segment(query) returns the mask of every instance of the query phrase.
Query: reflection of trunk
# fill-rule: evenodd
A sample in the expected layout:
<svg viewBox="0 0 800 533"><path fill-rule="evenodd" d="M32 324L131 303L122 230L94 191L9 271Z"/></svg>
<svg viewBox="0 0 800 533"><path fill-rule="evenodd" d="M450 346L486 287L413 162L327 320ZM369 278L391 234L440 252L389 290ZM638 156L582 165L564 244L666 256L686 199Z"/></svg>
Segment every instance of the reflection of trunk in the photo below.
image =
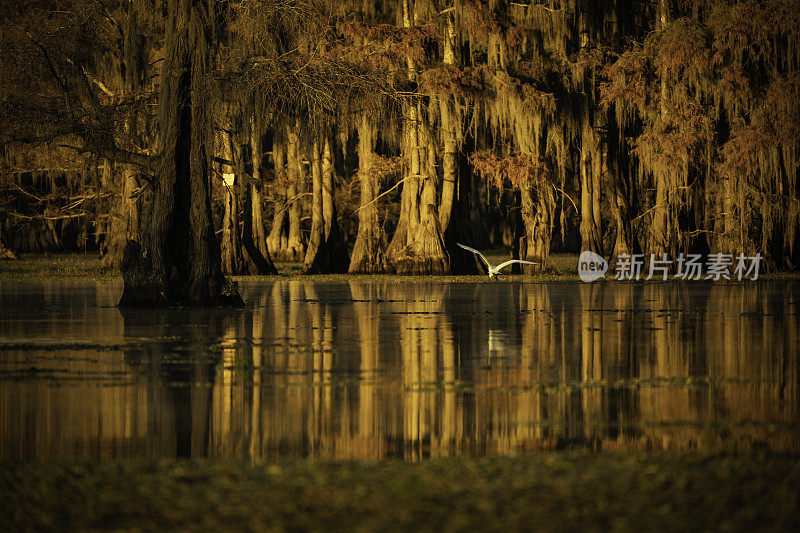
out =
<svg viewBox="0 0 800 533"><path fill-rule="evenodd" d="M383 271L383 252L381 248L381 229L379 223L377 200L378 188L378 179L373 170L372 161L376 130L374 122L365 114L359 127L359 176L361 193L358 214L359 221L358 232L353 250L349 269L349 273L374 273Z"/></svg>
<svg viewBox="0 0 800 533"><path fill-rule="evenodd" d="M203 310L181 311L177 314L172 310L141 311L121 309L124 337L132 341L126 344L123 357L136 379L144 378L147 392L134 405L143 400L147 402L133 411L142 412L146 421L137 422L146 428L148 453L166 457L207 457L210 429L212 422L212 392L216 386L214 369L220 360L218 354L208 352L203 341L221 336L223 315ZM181 351L181 364L163 364L163 354L175 349L175 337L188 341ZM146 337L163 340L157 342L141 344L133 340ZM199 325L186 328L187 322ZM126 417L129 432L131 420ZM224 318L229 320L233 317L227 313Z"/></svg>
<svg viewBox="0 0 800 533"><path fill-rule="evenodd" d="M439 421L439 434L442 452L455 454L459 452L459 446L463 430L458 402L460 391L458 385L459 374L458 369L460 364L459 359L461 355L456 344L457 337L453 331L448 320L440 318L437 325L436 335L439 345L439 358L441 371L442 387L441 413Z"/></svg>
<svg viewBox="0 0 800 533"><path fill-rule="evenodd" d="M393 299L406 301L402 308L408 313L400 316L400 329L404 332L400 339L402 363L401 370L404 389L402 397L403 405L403 433L406 458L420 460L425 444L432 440L431 429L435 420L435 393L424 385L434 382L438 379L437 364L441 359L438 353L439 339L448 334L439 330L437 322L442 311L441 303L444 295L434 287L411 287L404 289L399 289ZM425 298L421 297L424 290Z"/></svg>
<svg viewBox="0 0 800 533"><path fill-rule="evenodd" d="M380 407L377 387L374 380L368 377L380 372L379 357L381 315L377 301L381 295L377 284L366 284L358 282L350 282L350 288L353 299L353 311L358 325L360 354L360 371L363 378L359 380L358 391L358 436L364 440L365 452L372 451L372 442L379 442L380 434L380 425L385 423L376 407Z"/></svg>
<svg viewBox="0 0 800 533"><path fill-rule="evenodd" d="M252 165L253 173L251 183L243 180L240 187L240 194L243 201L243 211L242 244L244 249L247 269L250 274L277 274L268 250L262 213L261 190L262 183L261 170L262 157L261 136L256 124L255 117L251 115L250 128L250 141L252 156Z"/></svg>
<svg viewBox="0 0 800 533"><path fill-rule="evenodd" d="M208 18L201 4L185 0L170 0L164 48L166 52L163 66L159 107L161 133L160 138L162 162L153 200L142 227L142 242L128 241L121 266L125 285L119 305L242 305L242 300L236 292L227 288L220 266L220 248L214 233L211 215L209 176L206 147L209 122L203 80L209 67L207 51L213 48L206 42Z"/></svg>
<svg viewBox="0 0 800 533"><path fill-rule="evenodd" d="M595 383L599 383L604 377L601 353L602 343L602 314L593 312L589 310L602 307L603 285L593 284L586 284L580 287L582 311L580 319L581 327L581 390L582 417L585 430L583 438L590 441L598 437L598 429L604 421L603 406L603 388L588 385Z"/></svg>
<svg viewBox="0 0 800 533"><path fill-rule="evenodd" d="M262 353L268 350L263 348L265 315L268 304L266 294L264 294L254 309L252 319L252 337L254 341L250 348L252 354L251 363L253 368L252 377L252 391L250 405L250 434L248 454L250 459L257 459L262 457L262 429L261 425L262 411L262 377L265 373L265 366ZM250 332L245 328L245 336Z"/></svg>
<svg viewBox="0 0 800 533"><path fill-rule="evenodd" d="M349 262L346 246L343 239L337 222L333 198L334 174L329 137L324 139L324 151L320 154L320 146L318 141L314 141L312 149L312 227L303 269L305 273L346 273Z"/></svg>

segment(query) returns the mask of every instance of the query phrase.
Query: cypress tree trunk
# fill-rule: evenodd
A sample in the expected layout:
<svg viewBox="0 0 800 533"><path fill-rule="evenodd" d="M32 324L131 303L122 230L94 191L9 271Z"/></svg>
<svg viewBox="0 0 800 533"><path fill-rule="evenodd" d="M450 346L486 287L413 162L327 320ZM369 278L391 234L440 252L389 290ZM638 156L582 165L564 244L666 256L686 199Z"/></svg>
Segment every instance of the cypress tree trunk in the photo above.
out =
<svg viewBox="0 0 800 533"><path fill-rule="evenodd" d="M138 198L131 197L139 186L133 167L129 164L119 164L112 166L112 161L106 160L103 175L103 190L119 192L119 200L110 208L105 231L105 244L101 248L101 266L117 268L121 265L126 244L130 240L139 240L139 219ZM126 7L126 22L123 29L122 51L122 61L113 68L112 77L108 86L113 88L110 94L118 97L117 90L133 93L141 90L148 53L138 19L138 9L130 3ZM139 130L138 111L132 108L121 126L128 135ZM130 144L125 148L136 150Z"/></svg>
<svg viewBox="0 0 800 533"><path fill-rule="evenodd" d="M719 252L733 253L737 251L744 252L741 241L741 233L738 227L736 213L735 185L733 177L729 177L720 181L722 190L723 227L724 231L721 239Z"/></svg>
<svg viewBox="0 0 800 533"><path fill-rule="evenodd" d="M490 238L483 219L483 215L481 211L481 198L482 186L485 187L475 172L471 172L467 173L463 170L466 165L462 165L461 180L460 191L469 191L469 196L467 201L468 207L468 216L474 247L481 249L490 246Z"/></svg>
<svg viewBox="0 0 800 533"><path fill-rule="evenodd" d="M309 273L315 260L324 246L324 232L322 186L322 165L318 140L314 140L312 148L312 224L304 261L303 272Z"/></svg>
<svg viewBox="0 0 800 533"><path fill-rule="evenodd" d="M670 201L669 196L669 178L664 169L657 169L654 176L656 192L653 209L653 218L650 227L647 253L654 254L659 257L670 249L670 243L672 239L672 235L675 230L671 225L670 210L669 205Z"/></svg>
<svg viewBox="0 0 800 533"><path fill-rule="evenodd" d="M447 228L442 229L446 250L449 256L451 273L464 275L486 273L485 265L476 255L458 246L459 243L479 249L488 247L488 236L480 216L477 182L471 168L466 164L466 158L462 156L456 175L456 184L452 212Z"/></svg>
<svg viewBox="0 0 800 533"><path fill-rule="evenodd" d="M300 225L301 213L301 206L298 196L298 192L302 187L304 177L300 159L300 143L298 135L298 125L287 128L288 150L288 175L289 185L287 189L287 195L291 203L288 214L288 233L285 260L298 261L303 260L305 249L302 239Z"/></svg>
<svg viewBox="0 0 800 533"><path fill-rule="evenodd" d="M100 263L103 268L110 268L121 264L123 250L127 240L125 236L125 225L122 216L124 209L124 198L121 201L111 207L104 218L99 218L96 223L97 230L96 235L100 244L99 249L101 257ZM112 193L120 186L116 183L112 161L104 159L101 175L101 193Z"/></svg>
<svg viewBox="0 0 800 533"><path fill-rule="evenodd" d="M537 263L536 265L522 265L522 271L526 273L541 272L545 270L549 254L553 223L553 215L555 207L555 200L551 189L546 183L536 187L524 186L520 187L521 212L525 230L525 245L520 247L520 259L531 261Z"/></svg>
<svg viewBox="0 0 800 533"><path fill-rule="evenodd" d="M443 179L441 197L441 203L439 209L439 220L442 232L447 231L453 209L458 167L457 166L457 145L455 117L451 109L450 103L446 97L438 97L441 120L441 131L443 142L442 164L443 174ZM448 65L455 65L456 61L452 19L450 14L446 14L443 44L443 64Z"/></svg>
<svg viewBox="0 0 800 533"><path fill-rule="evenodd" d="M579 159L581 186L581 218L580 223L581 251L589 250L603 256L603 251L600 205L602 163L600 145L600 136L597 130L595 91L593 79L588 79L588 74L584 73L584 79L580 80L584 92L581 122L581 141ZM588 5L578 8L578 41L580 49L587 50L595 44L595 30Z"/></svg>
<svg viewBox="0 0 800 533"><path fill-rule="evenodd" d="M401 199L400 213L395 232L385 254L387 269L393 271L398 271L397 264L403 256L408 255L407 248L411 245L419 223L420 163L419 156L416 105L406 103L404 116L410 117L403 124L403 152L409 164L403 181Z"/></svg>
<svg viewBox="0 0 800 533"><path fill-rule="evenodd" d="M220 264L220 249L212 226L208 164L206 149L209 137L208 100L205 78L209 65L209 27L214 18L210 3L190 0L169 0L165 44L165 57L159 105L160 137L162 161L152 203L143 224L141 242L128 241L121 266L125 285L119 306L220 305L243 305L241 297L222 275Z"/></svg>
<svg viewBox="0 0 800 533"><path fill-rule="evenodd" d="M323 228L324 236L326 240L330 238L334 225L336 225L335 212L334 189L334 170L333 166L331 145L329 136L325 136L324 140L321 163L322 179L322 198Z"/></svg>
<svg viewBox="0 0 800 533"><path fill-rule="evenodd" d="M239 199L237 192L242 182L242 176L240 172L240 153L237 149L233 129L233 122L228 118L224 123L223 131L218 133L218 150L222 160L230 162L221 164L220 172L223 177L224 213L222 225L221 252L221 266L223 274L232 275L238 275L246 272L245 262L242 251L242 244L239 234Z"/></svg>
<svg viewBox="0 0 800 533"><path fill-rule="evenodd" d="M326 136L322 152L318 140L314 141L312 148L312 228L304 263L303 273L346 273L349 263L346 246L342 237L336 218L333 196L333 168L330 141Z"/></svg>
<svg viewBox="0 0 800 533"><path fill-rule="evenodd" d="M326 136L324 145L322 166L323 188L323 211L324 233L329 263L328 272L346 273L350 262L347 246L337 219L337 212L335 202L335 186L334 179L335 171L333 161L331 138Z"/></svg>
<svg viewBox="0 0 800 533"><path fill-rule="evenodd" d="M655 190L656 188L653 210L653 216L649 233L647 253L660 257L664 253L670 250L677 227L673 227L671 215L670 188L670 175L677 169L667 169L658 167L654 172ZM666 102L669 97L666 68L660 73L661 77L660 95L661 99L660 110L661 120L665 120L667 112ZM660 0L659 4L657 26L660 30L665 27L669 19L668 5L666 0Z"/></svg>
<svg viewBox="0 0 800 533"><path fill-rule="evenodd" d="M375 143L376 126L365 113L358 128L359 144L358 148L359 158L360 206L358 210L358 231L350 262L349 272L370 274L384 271L384 259L381 247L381 240L377 201L378 189L378 179L373 171L373 151Z"/></svg>
<svg viewBox="0 0 800 533"><path fill-rule="evenodd" d="M470 208L473 203L477 204L471 185L472 177L468 168L459 166L458 118L452 103L453 95L440 95L437 99L439 104L441 137L443 146L441 157L442 165L442 183L441 198L438 210L440 229L450 263L449 270L454 273L465 274L476 274L483 271L484 265L475 255L459 247L459 243L482 247L486 244L481 237L485 232L477 212L473 213ZM443 52L442 62L446 65L457 66L453 18L451 13L447 13L442 36ZM437 175L434 167L432 175Z"/></svg>
<svg viewBox="0 0 800 533"><path fill-rule="evenodd" d="M282 186L280 185L286 178L285 148L283 144L276 136L273 140L273 156L275 180L277 182L273 188L273 204L275 208L270 232L267 238L267 245L269 253L278 260L285 258L285 252L286 230L285 223L288 214L285 204L287 199Z"/></svg>
<svg viewBox="0 0 800 533"><path fill-rule="evenodd" d="M617 258L623 255L632 255L635 251L634 235L631 221L633 221L635 200L634 194L635 184L631 174L631 165L630 146L622 136L609 134L608 141L607 155L606 159L611 177L609 186L611 197L609 204L611 208L616 228L616 233L614 245L609 263L612 268L616 267ZM609 131L619 131L623 126L615 122L615 111L613 107L608 111L609 125Z"/></svg>
<svg viewBox="0 0 800 533"><path fill-rule="evenodd" d="M422 99L417 98L405 106L407 119L404 123L404 152L410 163L409 174L404 180L400 219L395 233L386 254L387 269L401 274L446 273L450 271L449 257L446 253L439 217L435 176L436 152L430 126L422 112ZM411 9L408 0L403 1L403 26L410 29L414 24L416 3ZM416 81L417 77L415 60L410 57L406 60L409 80Z"/></svg>
<svg viewBox="0 0 800 533"><path fill-rule="evenodd" d="M102 267L119 267L122 262L123 254L126 243L130 240L139 241L140 216L138 202L138 198L133 197L139 186L135 172L130 165L122 165L120 184L111 184L120 190L120 197L116 205L111 211L106 228L106 240L105 249L101 261Z"/></svg>
<svg viewBox="0 0 800 533"><path fill-rule="evenodd" d="M589 250L603 256L603 249L601 237L601 225L600 202L601 182L600 178L601 168L600 142L597 134L587 120L584 124L582 134L580 160L581 190L581 214L580 231L582 243L581 251Z"/></svg>
<svg viewBox="0 0 800 533"><path fill-rule="evenodd" d="M277 270L272 262L267 245L262 212L261 191L262 179L261 166L262 160L261 135L253 114L251 114L248 130L252 156L252 181L242 180L240 194L243 200L243 212L242 243L246 257L246 264L248 273L266 275L277 274Z"/></svg>
<svg viewBox="0 0 800 533"><path fill-rule="evenodd" d="M445 250L442 227L441 227L437 202L435 158L436 154L435 146L430 127L424 124L421 137L423 146L427 147L427 153L425 159L425 169L420 199L419 212L420 221L413 242L413 248L406 250L410 253L402 260L404 264L399 264L402 273L430 273L441 274L450 272L450 264L449 257ZM452 202L450 207L452 211Z"/></svg>
<svg viewBox="0 0 800 533"><path fill-rule="evenodd" d="M611 264L614 265L617 258L622 255L630 255L634 253L633 234L630 221L632 217L629 213L631 212L627 197L618 184L612 189L614 196L614 200L612 204L614 208L613 212L616 224L616 237L612 255L612 259Z"/></svg>
<svg viewBox="0 0 800 533"><path fill-rule="evenodd" d="M123 182L122 201L124 206L123 215L126 226L126 236L128 240L140 240L140 209L138 196L134 196L137 192L140 186L139 181L133 168L129 165L125 165L123 169Z"/></svg>
<svg viewBox="0 0 800 533"><path fill-rule="evenodd" d="M411 245L419 222L419 210L418 195L420 188L420 164L418 130L418 101L406 101L403 105L403 154L409 164L404 179L402 189L400 213L395 232L386 252L385 259L389 270L399 272L398 264L402 257L408 254L406 249ZM409 6L409 0L402 0L403 26L409 29L413 24L412 20L413 14ZM409 79L413 81L416 77L415 62L410 56L407 60L407 70Z"/></svg>

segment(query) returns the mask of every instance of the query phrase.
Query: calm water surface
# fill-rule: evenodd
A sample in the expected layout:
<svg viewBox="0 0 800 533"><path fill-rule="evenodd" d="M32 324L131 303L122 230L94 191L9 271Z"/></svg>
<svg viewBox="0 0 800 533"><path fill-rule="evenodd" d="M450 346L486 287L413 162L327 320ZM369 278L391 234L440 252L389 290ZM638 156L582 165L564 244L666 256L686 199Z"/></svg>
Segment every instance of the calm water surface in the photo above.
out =
<svg viewBox="0 0 800 533"><path fill-rule="evenodd" d="M706 450L762 448L800 452L800 399L798 395L800 340L800 283L783 281L727 284L565 283L479 283L399 282L379 279L375 281L316 282L296 279L239 284L248 307L241 310L120 310L114 307L122 288L116 282L0 282L0 459L168 456L269 459L285 457L408 459L460 454L517 454L564 447L585 447L601 450L682 448Z"/></svg>

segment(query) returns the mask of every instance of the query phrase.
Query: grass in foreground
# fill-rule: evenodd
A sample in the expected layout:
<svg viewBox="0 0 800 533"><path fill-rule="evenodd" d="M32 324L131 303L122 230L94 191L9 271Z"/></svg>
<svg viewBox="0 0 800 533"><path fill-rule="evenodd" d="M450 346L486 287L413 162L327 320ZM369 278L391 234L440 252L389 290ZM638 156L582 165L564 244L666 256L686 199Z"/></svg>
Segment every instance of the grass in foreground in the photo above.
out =
<svg viewBox="0 0 800 533"><path fill-rule="evenodd" d="M118 269L101 267L99 258L96 253L65 253L46 255L24 255L17 260L0 260L0 280L60 281L65 280L120 280L122 276ZM302 275L302 263L276 263L280 278L302 279L312 281L379 280L387 282L406 282L410 280L421 280L444 283L455 282L494 282L485 275L464 276L460 275L426 275L410 276L388 275L360 275L338 274ZM503 274L498 277L500 281L548 282L555 281L578 281L576 254L551 254L546 272L530 276ZM800 273L770 273L761 275L759 279L770 280L800 280ZM486 254L490 261L498 263L510 258L508 254L502 251L493 251ZM235 281L251 281L274 280L276 276L232 276ZM606 275L606 281L613 281L613 272ZM646 277L646 271L642 278Z"/></svg>
<svg viewBox="0 0 800 533"><path fill-rule="evenodd" d="M68 528L82 530L99 528L152 530L166 528L275 530L452 530L515 529L578 530L589 529L796 530L800 524L800 468L798 457L759 455L707 456L684 454L593 454L582 452L558 452L519 458L453 458L432 460L418 464L391 462L377 464L300 462L251 467L245 464L166 460L154 462L125 461L96 464L30 463L7 465L0 470L0 530Z"/></svg>
<svg viewBox="0 0 800 533"><path fill-rule="evenodd" d="M65 253L44 255L24 254L18 260L0 261L0 279L19 280L62 280L77 279L100 280L121 279L121 274L118 269L101 267L99 258L96 253ZM547 280L561 280L578 279L575 263L577 256L566 254L556 254L551 258L550 265L546 273L534 276L506 275L500 277L504 280L517 280L528 279L540 281ZM358 279L377 279L373 276L339 274L329 275L302 275L302 263L276 263L280 277L300 278L312 281L328 281ZM380 275L376 278L389 281L394 280L423 279L443 282L454 281L488 281L488 276L404 276ZM496 252L487 254L490 259L498 263L509 258L507 254ZM272 276L234 276L234 280L253 280L276 279Z"/></svg>
<svg viewBox="0 0 800 533"><path fill-rule="evenodd" d="M95 254L89 254L71 253L67 254L33 255L29 254L22 255L18 260L6 260L0 261L0 279L53 281L82 279L89 280L95 280L122 279L119 270L101 267L99 257Z"/></svg>

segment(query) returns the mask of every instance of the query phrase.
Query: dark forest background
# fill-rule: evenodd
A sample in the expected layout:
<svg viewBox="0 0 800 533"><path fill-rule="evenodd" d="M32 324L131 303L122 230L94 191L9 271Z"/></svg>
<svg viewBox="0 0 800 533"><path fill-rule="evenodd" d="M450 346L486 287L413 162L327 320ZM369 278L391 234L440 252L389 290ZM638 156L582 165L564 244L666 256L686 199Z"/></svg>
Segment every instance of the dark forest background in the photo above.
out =
<svg viewBox="0 0 800 533"><path fill-rule="evenodd" d="M273 261L301 261L305 272L474 273L481 267L456 242L481 248L508 247L516 257L541 263L530 271L546 269L550 252L592 250L612 261L621 254L761 253L768 269L797 270L800 265L798 153L800 146L800 2L789 0L622 0L598 2L585 0L422 0L372 1L274 0L1 0L0 9L0 251L98 250L105 265L120 266L128 241L160 249L207 245L226 274L274 272ZM198 231L207 206L215 239ZM175 231L182 212L193 230ZM160 226L167 235L152 239Z"/></svg>

